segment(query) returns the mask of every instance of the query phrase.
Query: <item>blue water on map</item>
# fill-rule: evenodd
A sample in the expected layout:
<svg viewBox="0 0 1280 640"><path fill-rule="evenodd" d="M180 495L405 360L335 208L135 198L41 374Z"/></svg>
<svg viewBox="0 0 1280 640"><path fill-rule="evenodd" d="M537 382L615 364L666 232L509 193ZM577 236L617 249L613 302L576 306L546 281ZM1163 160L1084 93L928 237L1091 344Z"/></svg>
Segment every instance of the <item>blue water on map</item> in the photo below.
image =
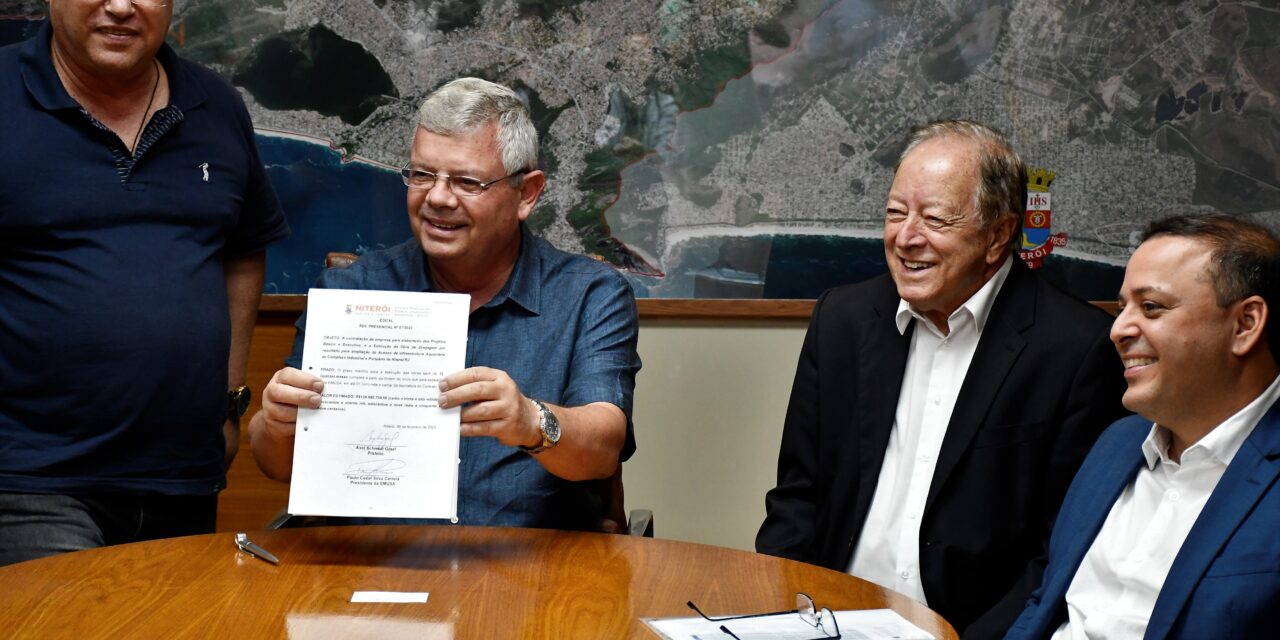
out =
<svg viewBox="0 0 1280 640"><path fill-rule="evenodd" d="M259 148L292 229L290 238L269 248L265 293L305 293L322 269L325 254L332 251L360 253L397 244L411 236L404 201L405 189L396 171L364 162L342 162L340 154L325 145L297 139L258 135ZM762 283L760 298L814 298L832 286L860 281L887 271L880 239L813 235L780 235L762 240L770 245L766 266L757 275ZM725 238L711 237L687 241L674 264L664 265L666 278L629 277L639 297L695 297L694 275L713 265L722 256ZM1115 300L1123 277L1122 267L1052 254L1045 259L1041 275L1085 300Z"/></svg>
<svg viewBox="0 0 1280 640"><path fill-rule="evenodd" d="M400 243L411 235L405 207L405 189L396 171L364 162L342 162L340 154L325 145L289 138L258 135L257 140L261 154L292 231L290 237L268 249L265 293L305 293L323 268L325 255L334 251L362 253Z"/></svg>

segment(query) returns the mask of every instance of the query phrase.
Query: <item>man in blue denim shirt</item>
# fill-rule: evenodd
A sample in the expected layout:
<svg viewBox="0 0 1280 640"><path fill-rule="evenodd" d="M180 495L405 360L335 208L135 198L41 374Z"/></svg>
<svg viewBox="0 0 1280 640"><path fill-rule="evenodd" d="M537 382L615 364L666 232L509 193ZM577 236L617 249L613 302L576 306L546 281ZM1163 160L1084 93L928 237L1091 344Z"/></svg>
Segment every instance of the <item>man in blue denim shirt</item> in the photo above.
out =
<svg viewBox="0 0 1280 640"><path fill-rule="evenodd" d="M566 253L531 235L524 224L545 186L545 175L537 169L537 133L521 100L508 88L471 77L449 82L426 99L420 110L409 163L402 171L407 190L407 208L415 238L390 249L369 253L347 269L327 270L316 287L466 293L472 297L465 370L446 376L441 383L440 407L462 406L458 515L461 524L593 529L604 515L598 484L584 481L608 478L635 450L630 414L635 375L641 365L636 350L638 327L633 293L624 279L611 268L586 257ZM267 476L286 481L291 474L297 408L320 406L324 381L299 371L306 317L300 318L292 355L263 391L263 409L251 420L250 435L255 458Z"/></svg>

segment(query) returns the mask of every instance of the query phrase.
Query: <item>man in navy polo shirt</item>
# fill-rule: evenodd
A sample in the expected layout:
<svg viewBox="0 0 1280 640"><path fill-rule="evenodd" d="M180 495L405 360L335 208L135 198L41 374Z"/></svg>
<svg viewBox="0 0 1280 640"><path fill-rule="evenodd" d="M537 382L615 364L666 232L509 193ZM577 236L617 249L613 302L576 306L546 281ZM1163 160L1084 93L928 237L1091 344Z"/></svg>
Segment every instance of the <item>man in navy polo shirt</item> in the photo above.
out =
<svg viewBox="0 0 1280 640"><path fill-rule="evenodd" d="M523 103L511 89L479 79L460 78L435 91L421 106L410 158L402 173L407 188L407 209L415 237L396 247L367 254L350 267L323 272L316 287L466 293L472 297L465 361L468 368L442 379L440 407L462 406L458 514L461 524L578 529L596 529L604 515L599 484L586 481L608 478L635 449L630 417L635 374L638 370L636 309L631 288L615 270L587 257L565 253L529 233L525 223L545 185L545 175L537 169L537 132ZM251 446L261 469L269 476L284 481L291 477L297 407L320 407L324 381L299 371L306 318L300 318L293 353L263 392L263 408L250 422Z"/></svg>
<svg viewBox="0 0 1280 640"><path fill-rule="evenodd" d="M218 491L225 486L225 470L237 450L243 389L244 369L263 278L265 246L289 233L257 152L248 114L235 91L211 72L179 58L163 43L173 10L169 0L49 0L49 20L32 40L0 49L0 138L5 144L0 159L0 564L114 543L213 531Z"/></svg>

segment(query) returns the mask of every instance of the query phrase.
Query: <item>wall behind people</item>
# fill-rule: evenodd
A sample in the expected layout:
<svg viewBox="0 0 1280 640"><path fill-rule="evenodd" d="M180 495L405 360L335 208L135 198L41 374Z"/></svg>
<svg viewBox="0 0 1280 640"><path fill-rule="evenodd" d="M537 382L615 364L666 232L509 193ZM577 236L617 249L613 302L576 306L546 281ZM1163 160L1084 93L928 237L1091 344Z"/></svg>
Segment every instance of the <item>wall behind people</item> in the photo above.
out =
<svg viewBox="0 0 1280 640"><path fill-rule="evenodd" d="M561 249L592 253L637 275L636 287L651 297L737 297L729 291L749 289L766 298L815 297L826 287L868 278L856 265L881 255L877 246L857 239L878 236L884 193L903 134L922 121L942 117L974 118L1006 133L1030 165L1053 174L1047 206L1019 248L1053 254L1044 266L1084 299L1112 298L1135 233L1154 216L1185 203L1234 214L1276 211L1280 202L1270 155L1280 143L1277 91L1280 71L1259 53L1275 43L1275 16L1264 8L1237 3L1099 3L1095 11L1065 12L1052 0L959 3L944 11L930 1L786 0L719 2L644 0L327 3L322 22L305 1L280 14L238 10L242 0L205 0L178 10L186 46L221 66L250 98L255 123L279 144L262 145L297 230L334 225L334 233L299 232L291 245L273 253L269 281L281 292L301 292L312 282L320 253L396 242L404 236L377 217L379 185L399 186L391 169L405 160L400 136L415 97L478 69L527 96L541 134L549 188L530 225ZM353 194L364 183L370 191L364 206ZM400 221L398 202L392 197L390 220Z"/></svg>
<svg viewBox="0 0 1280 640"><path fill-rule="evenodd" d="M1274 45L1275 17L1264 8L1228 2L1204 6L1103 3L1095 10L1066 15L1050 0L964 4L943 12L932 2L868 3L855 0L780 0L710 3L676 1L327 3L322 22L307 2L287 1L288 11L244 11L240 0L177 2L171 41L179 53L213 68L237 85L247 100L270 172L297 232L269 258L268 292L303 292L321 267L317 254L396 243L406 235L395 168L406 159L401 137L417 97L459 76L485 69L529 98L543 140L551 191L531 221L561 249L586 250L637 273L662 273L636 280L653 297L695 297L699 283L762 288L764 297L814 297L825 286L865 279L849 265L876 252L853 239L875 234L898 137L926 118L949 116L976 118L1007 133L1032 166L1052 171L1052 213L1026 242L1054 253L1044 269L1063 271L1072 291L1090 299L1114 297L1119 269L1143 223L1178 204L1246 214L1280 208L1270 151L1280 142L1276 105L1277 69L1256 53ZM30 0L0 0L0 43L29 37L47 4ZM766 253L750 246L767 238L780 238ZM797 238L819 236L831 252ZM1109 272L1107 291L1089 290ZM1104 50L1090 44L1098 41L1126 43ZM1042 243L1063 232L1066 246Z"/></svg>
<svg viewBox="0 0 1280 640"><path fill-rule="evenodd" d="M627 508L652 508L655 513L656 531L660 537L753 550L754 535L764 517L764 495L776 482L777 456L788 395L807 320L736 321L642 319L639 351L645 365L637 379L635 416L638 447L635 457L624 466Z"/></svg>

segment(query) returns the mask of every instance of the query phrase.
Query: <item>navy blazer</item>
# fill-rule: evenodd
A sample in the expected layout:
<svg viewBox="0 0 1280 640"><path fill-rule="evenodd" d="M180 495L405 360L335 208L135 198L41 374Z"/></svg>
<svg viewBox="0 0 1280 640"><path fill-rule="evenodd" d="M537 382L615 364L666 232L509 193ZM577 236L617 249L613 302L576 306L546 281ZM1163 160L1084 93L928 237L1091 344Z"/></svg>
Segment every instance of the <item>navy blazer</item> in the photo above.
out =
<svg viewBox="0 0 1280 640"><path fill-rule="evenodd" d="M1178 552L1156 601L1145 636L1147 640L1226 638L1233 640L1280 637L1280 484L1280 406L1279 402L1268 411L1234 457ZM1048 638L1066 620L1065 593L1116 500L1146 462L1140 447L1152 427L1150 421L1134 415L1110 426L1090 453L1069 489L1051 537L1049 562L1041 584L1006 637L1010 639Z"/></svg>
<svg viewBox="0 0 1280 640"><path fill-rule="evenodd" d="M1126 413L1120 402L1125 387L1122 365L1109 339L1110 315L1054 288L1017 259L995 300L961 388L940 450L920 526L921 579L929 604L967 638L1002 638L1039 582L1049 534L1059 505L1080 463L1104 428ZM900 335L894 321L900 298L892 279L887 275L829 291L817 302L799 359L779 455L777 485L766 497L767 516L756 539L757 551L846 571L873 497L893 424L913 328Z"/></svg>

